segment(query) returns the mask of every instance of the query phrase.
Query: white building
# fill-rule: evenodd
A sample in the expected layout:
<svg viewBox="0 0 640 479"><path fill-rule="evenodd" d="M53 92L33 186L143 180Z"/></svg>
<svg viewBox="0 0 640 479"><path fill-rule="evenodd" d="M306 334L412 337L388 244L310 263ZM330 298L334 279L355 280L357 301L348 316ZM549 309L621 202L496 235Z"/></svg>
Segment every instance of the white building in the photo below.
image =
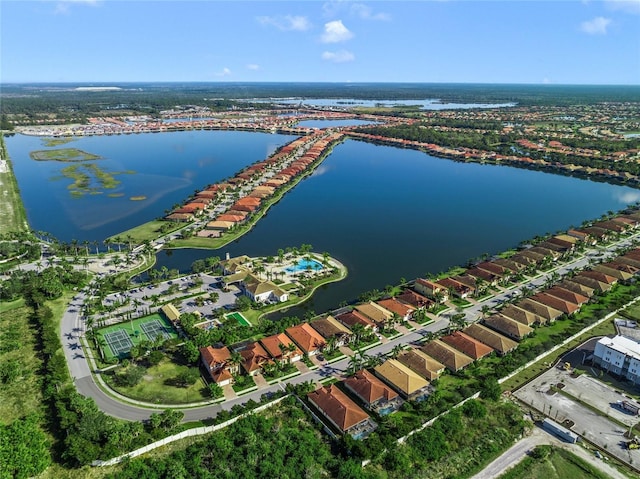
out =
<svg viewBox="0 0 640 479"><path fill-rule="evenodd" d="M606 371L627 378L635 384L640 384L640 344L632 339L622 336L616 336L612 338L606 337L601 338L596 344L594 352L594 363L598 365Z"/></svg>

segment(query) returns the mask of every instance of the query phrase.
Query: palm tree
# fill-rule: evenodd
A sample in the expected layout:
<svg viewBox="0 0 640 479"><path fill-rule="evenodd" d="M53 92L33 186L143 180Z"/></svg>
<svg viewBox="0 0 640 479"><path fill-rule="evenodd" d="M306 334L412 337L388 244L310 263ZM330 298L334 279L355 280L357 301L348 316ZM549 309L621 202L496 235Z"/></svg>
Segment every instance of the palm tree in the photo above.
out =
<svg viewBox="0 0 640 479"><path fill-rule="evenodd" d="M483 318L487 316L491 309L488 305L484 304L481 308L482 318L483 316Z"/></svg>
<svg viewBox="0 0 640 479"><path fill-rule="evenodd" d="M403 344L398 344L392 349L391 353L391 357L394 359L396 359L400 353L404 350L404 347L401 345Z"/></svg>

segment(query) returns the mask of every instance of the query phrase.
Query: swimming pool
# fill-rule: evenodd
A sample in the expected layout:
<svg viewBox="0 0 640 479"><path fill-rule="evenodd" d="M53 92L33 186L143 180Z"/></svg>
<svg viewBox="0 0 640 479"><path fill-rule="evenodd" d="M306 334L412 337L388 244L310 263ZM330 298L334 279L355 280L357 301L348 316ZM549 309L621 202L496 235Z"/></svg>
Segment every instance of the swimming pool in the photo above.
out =
<svg viewBox="0 0 640 479"><path fill-rule="evenodd" d="M292 266L285 268L286 271L290 273L305 271L310 270L318 271L323 269L323 265L319 262L315 260L311 259L311 260L305 258L300 260Z"/></svg>

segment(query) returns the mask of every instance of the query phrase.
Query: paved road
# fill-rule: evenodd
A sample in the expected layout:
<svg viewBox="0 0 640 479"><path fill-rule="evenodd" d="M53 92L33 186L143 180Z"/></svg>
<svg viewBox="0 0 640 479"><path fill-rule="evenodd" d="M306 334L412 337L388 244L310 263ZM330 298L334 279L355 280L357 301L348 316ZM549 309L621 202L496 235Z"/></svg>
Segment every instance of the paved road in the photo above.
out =
<svg viewBox="0 0 640 479"><path fill-rule="evenodd" d="M79 313L85 297L83 293L79 293L70 304L68 310L64 313L61 325L61 338L71 374L75 379L77 388L80 393L95 400L101 410L110 415L124 419L133 420L145 419L156 410L141 406L125 406L102 391L93 381L87 361L82 352L77 346L79 334L83 332L84 326ZM598 248L591 248L582 256L576 260L563 265L511 290L500 293L494 297L481 301L465 310L466 322L477 321L481 315L481 308L485 304L493 307L503 301L518 295L523 287L540 287L555 273L563 275L572 270L585 268L593 258L603 259L614 255L612 249L632 245L632 241L640 236L640 231L634 235L624 239L612 246L605 252ZM449 326L448 315L444 315L437 321L429 325L369 349L367 355L383 355L388 353L397 345L415 344L423 339L428 333L441 331ZM226 401L221 405L212 405L196 408L184 409L186 421L204 419L214 416L221 408L230 409L233 405L245 402L250 399L258 400L262 394L282 388L278 383L255 391L232 400ZM325 365L318 369L295 377L286 381L296 384L307 381L319 381L330 376L343 375L348 365L348 358L334 363Z"/></svg>
<svg viewBox="0 0 640 479"><path fill-rule="evenodd" d="M602 460L595 457L594 453L577 444L569 444L561 441L557 438L538 427L534 427L531 435L520 440L480 472L470 479L493 479L498 477L524 459L529 451L540 445L549 445L566 449L583 459L605 474L613 479L626 479L626 476Z"/></svg>

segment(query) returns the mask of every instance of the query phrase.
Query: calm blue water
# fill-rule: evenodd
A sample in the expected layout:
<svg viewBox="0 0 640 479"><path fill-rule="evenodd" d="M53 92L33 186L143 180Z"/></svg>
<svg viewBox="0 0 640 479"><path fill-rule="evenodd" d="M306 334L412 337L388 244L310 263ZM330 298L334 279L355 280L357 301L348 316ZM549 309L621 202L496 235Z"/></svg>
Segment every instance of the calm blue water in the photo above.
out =
<svg viewBox="0 0 640 479"><path fill-rule="evenodd" d="M85 137L55 148L76 148L99 155L105 159L92 162L109 172L133 170L136 174L120 174L115 177L123 183L116 188L97 195L85 195L80 198L72 197L67 188L73 180L61 177L61 170L72 163L31 160L29 151L48 149L40 138L21 135L5 138L32 229L50 232L60 240L68 241L72 239L98 241L165 214L174 205L182 202L197 189L232 175L247 165L265 158L279 146L293 140L295 136L236 131L200 131ZM144 201L131 201L130 197L140 195L147 196ZM121 198L108 197L110 193L123 194Z"/></svg>
<svg viewBox="0 0 640 479"><path fill-rule="evenodd" d="M353 119L343 119L341 120L306 120L298 122L296 126L304 127L319 128L343 127L346 126L356 126L376 124L379 122L372 121Z"/></svg>
<svg viewBox="0 0 640 479"><path fill-rule="evenodd" d="M286 271L291 273L294 272L306 271L308 269L319 271L319 270L323 269L323 265L315 260L308 260L303 258L299 262L292 266L285 268Z"/></svg>
<svg viewBox="0 0 640 479"><path fill-rule="evenodd" d="M481 108L499 108L515 106L515 103L484 104L476 103L441 103L438 99L388 100L339 99L285 98L279 99L256 99L251 101L258 102L270 102L289 105L300 105L327 107L354 108L355 107L370 107L383 106L387 107L398 106L419 106L424 110L468 109Z"/></svg>
<svg viewBox="0 0 640 479"><path fill-rule="evenodd" d="M401 277L409 279L445 270L486 253L494 254L515 246L520 242L536 235L565 229L640 199L640 191L625 187L539 172L500 166L460 163L432 157L421 152L349 140L335 148L313 175L302 181L290 192L245 236L218 251L179 250L159 253L157 267L180 268L187 272L194 259L216 256L247 254L251 256L274 255L279 248L311 244L316 252L328 252L346 265L350 272L345 280L320 288L306 306L321 312L358 297L362 292L398 282ZM288 314L299 313L300 309L291 309Z"/></svg>

